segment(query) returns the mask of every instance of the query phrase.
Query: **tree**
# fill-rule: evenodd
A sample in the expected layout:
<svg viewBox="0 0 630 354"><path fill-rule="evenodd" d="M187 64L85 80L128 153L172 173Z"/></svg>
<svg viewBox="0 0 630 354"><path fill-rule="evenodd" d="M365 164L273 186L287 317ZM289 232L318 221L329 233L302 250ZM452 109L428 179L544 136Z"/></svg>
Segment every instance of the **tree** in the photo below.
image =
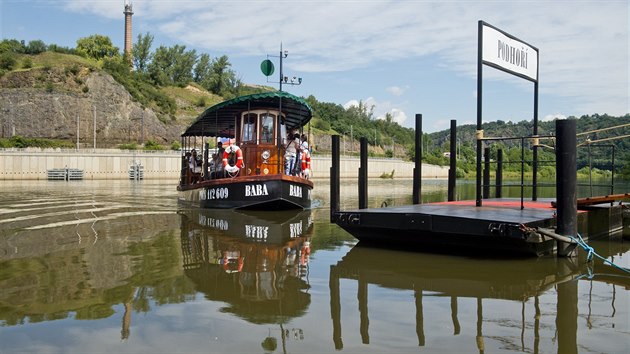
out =
<svg viewBox="0 0 630 354"><path fill-rule="evenodd" d="M215 58L212 62L211 73L209 80L209 85L208 89L214 93L220 95L224 86L226 78L226 74L229 69L231 65L228 60L227 56L223 55L223 56L219 58Z"/></svg>
<svg viewBox="0 0 630 354"><path fill-rule="evenodd" d="M157 48L153 55L153 58L151 62L147 67L149 76L151 80L154 83L158 85L165 85L169 83L170 79L167 71L169 71L172 64L173 60L170 56L170 53L167 47L162 45Z"/></svg>
<svg viewBox="0 0 630 354"><path fill-rule="evenodd" d="M39 54L46 51L47 50L47 46L46 45L43 41L39 40L32 40L34 41L29 41L29 42L25 50L27 54Z"/></svg>
<svg viewBox="0 0 630 354"><path fill-rule="evenodd" d="M192 69L196 62L197 57L196 50L186 51L186 46L176 45L169 48L161 46L155 51L152 62L148 65L148 73L150 78L155 84L162 85L174 84L179 85L185 85L192 80Z"/></svg>
<svg viewBox="0 0 630 354"><path fill-rule="evenodd" d="M25 48L23 42L21 42L15 39L5 39L0 42L0 53L4 53L8 52L15 53L23 53L25 52Z"/></svg>
<svg viewBox="0 0 630 354"><path fill-rule="evenodd" d="M174 61L171 78L172 82L177 85L184 86L190 82L193 78L192 74L192 70L197 60L197 55L195 50L186 51L186 47L177 45L172 48Z"/></svg>
<svg viewBox="0 0 630 354"><path fill-rule="evenodd" d="M193 80L205 87L204 83L209 79L211 71L210 60L210 56L205 53L200 56L194 69L193 76Z"/></svg>
<svg viewBox="0 0 630 354"><path fill-rule="evenodd" d="M118 48L113 45L110 38L106 36L96 34L88 37L81 38L77 41L77 45L76 49L79 54L80 55L97 60L102 59L106 57L112 57L119 54Z"/></svg>
<svg viewBox="0 0 630 354"><path fill-rule="evenodd" d="M138 35L136 43L133 45L132 49L133 63L137 71L141 73L146 73L148 64L151 59L152 55L150 50L154 39L153 35L147 32L144 36L141 34Z"/></svg>
<svg viewBox="0 0 630 354"><path fill-rule="evenodd" d="M214 58L211 64L210 76L207 81L205 88L214 93L225 97L234 94L240 84L240 80L237 79L234 71L230 69L231 65L227 56L225 55L218 58Z"/></svg>

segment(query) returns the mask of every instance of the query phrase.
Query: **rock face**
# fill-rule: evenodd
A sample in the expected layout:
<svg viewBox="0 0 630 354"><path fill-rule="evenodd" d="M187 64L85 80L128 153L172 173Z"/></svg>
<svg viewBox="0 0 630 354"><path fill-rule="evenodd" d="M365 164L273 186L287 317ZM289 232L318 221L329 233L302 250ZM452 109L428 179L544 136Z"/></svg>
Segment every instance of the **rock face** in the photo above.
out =
<svg viewBox="0 0 630 354"><path fill-rule="evenodd" d="M5 74L0 80L0 136L6 138L15 135L44 138L77 140L77 130L81 145L92 146L96 129L96 147L112 147L122 143L140 143L143 136L145 141L152 140L160 144L166 145L178 140L183 126L162 123L152 110L143 108L139 103L133 101L128 91L107 73L84 68L73 73L56 68L48 68Z"/></svg>

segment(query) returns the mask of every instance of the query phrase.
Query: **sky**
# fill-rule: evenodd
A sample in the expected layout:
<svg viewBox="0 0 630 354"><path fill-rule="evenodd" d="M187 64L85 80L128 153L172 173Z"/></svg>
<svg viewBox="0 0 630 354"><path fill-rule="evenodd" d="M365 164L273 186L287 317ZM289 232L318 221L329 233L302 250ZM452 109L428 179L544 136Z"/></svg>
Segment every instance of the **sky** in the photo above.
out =
<svg viewBox="0 0 630 354"><path fill-rule="evenodd" d="M149 33L154 36L153 48L179 44L214 57L227 55L237 76L245 83L277 87L280 45L289 53L283 60L284 76L302 78L301 85L283 85L283 90L299 96L313 95L321 102L331 102L347 106L360 101L374 107L374 116L382 118L389 112L400 125L414 128L416 114L423 114L423 132L432 132L448 129L453 118L459 125L477 123L477 21L482 20L539 49L539 101L538 116L541 121L595 113L619 116L630 112L629 58L630 6L628 0L569 1L509 0L446 0L440 1L418 0L222 0L0 0L0 36L4 39L37 40L75 48L77 39L95 34L107 35L122 52L124 45L124 3L131 1L133 8L133 41L140 34ZM534 116L534 83L484 64L482 75L483 121L531 121ZM260 62L271 59L277 68L275 74L268 78L261 73Z"/></svg>

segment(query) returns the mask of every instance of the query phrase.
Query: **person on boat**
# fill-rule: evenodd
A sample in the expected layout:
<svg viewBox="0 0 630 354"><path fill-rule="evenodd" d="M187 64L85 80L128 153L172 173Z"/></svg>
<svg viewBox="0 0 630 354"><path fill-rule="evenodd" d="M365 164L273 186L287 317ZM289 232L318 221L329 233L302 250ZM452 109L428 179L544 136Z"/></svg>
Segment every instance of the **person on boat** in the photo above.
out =
<svg viewBox="0 0 630 354"><path fill-rule="evenodd" d="M191 154L190 152L186 152L183 157L182 166L186 166L182 170L182 176L185 177L185 178L182 183L190 184L191 183L192 175L192 171L189 166L190 162Z"/></svg>
<svg viewBox="0 0 630 354"><path fill-rule="evenodd" d="M299 176L301 172L301 162L300 164L302 153L300 136L299 132L294 135L294 141L296 149L296 154L295 161L293 165L293 168L290 175Z"/></svg>
<svg viewBox="0 0 630 354"><path fill-rule="evenodd" d="M212 177L213 178L217 179L225 177L224 176L224 168L222 160L225 149L223 148L222 143L220 140L217 144L217 151L214 155L213 153L214 169Z"/></svg>
<svg viewBox="0 0 630 354"><path fill-rule="evenodd" d="M190 170L192 174L191 183L197 183L200 179L201 175L202 163L201 159L199 158L195 149L191 150L191 155L188 162L189 164L189 170Z"/></svg>
<svg viewBox="0 0 630 354"><path fill-rule="evenodd" d="M295 139L295 135L289 132L288 138L288 142L285 148L285 175L291 175L293 171L296 159L296 155L298 150L299 144Z"/></svg>
<svg viewBox="0 0 630 354"><path fill-rule="evenodd" d="M309 148L306 134L302 134L301 137L301 146L302 150L308 150Z"/></svg>

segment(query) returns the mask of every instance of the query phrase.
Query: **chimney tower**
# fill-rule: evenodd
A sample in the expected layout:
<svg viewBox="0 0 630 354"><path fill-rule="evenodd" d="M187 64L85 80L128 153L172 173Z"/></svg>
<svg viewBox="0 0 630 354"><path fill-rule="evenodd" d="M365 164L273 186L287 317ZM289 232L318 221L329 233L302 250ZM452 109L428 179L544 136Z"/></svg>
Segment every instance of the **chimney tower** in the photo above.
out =
<svg viewBox="0 0 630 354"><path fill-rule="evenodd" d="M124 50L125 56L126 54L131 61L132 55L132 16L133 14L131 0L125 0L124 10L125 20L125 31Z"/></svg>

